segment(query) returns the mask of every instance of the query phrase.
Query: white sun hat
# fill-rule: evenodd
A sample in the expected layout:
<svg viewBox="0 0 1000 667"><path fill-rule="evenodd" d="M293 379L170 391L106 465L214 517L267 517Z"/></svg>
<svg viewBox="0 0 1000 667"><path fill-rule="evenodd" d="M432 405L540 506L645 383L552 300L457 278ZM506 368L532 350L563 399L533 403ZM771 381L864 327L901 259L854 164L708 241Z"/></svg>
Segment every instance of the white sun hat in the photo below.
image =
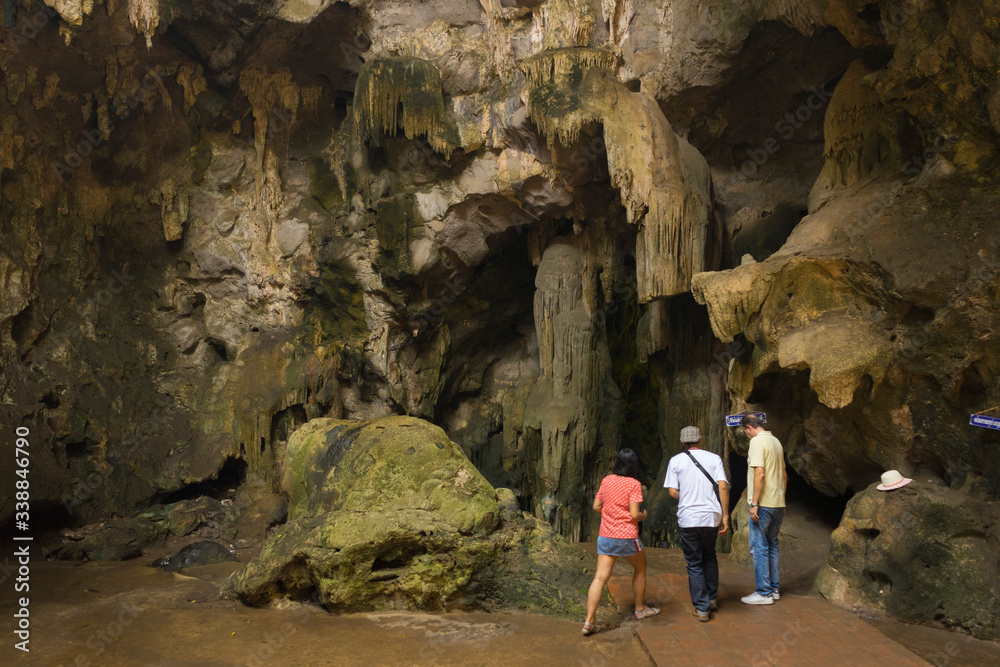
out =
<svg viewBox="0 0 1000 667"><path fill-rule="evenodd" d="M900 488L913 481L912 479L903 477L897 470L889 470L881 475L881 479L882 483L877 486L877 490L882 491L891 491Z"/></svg>

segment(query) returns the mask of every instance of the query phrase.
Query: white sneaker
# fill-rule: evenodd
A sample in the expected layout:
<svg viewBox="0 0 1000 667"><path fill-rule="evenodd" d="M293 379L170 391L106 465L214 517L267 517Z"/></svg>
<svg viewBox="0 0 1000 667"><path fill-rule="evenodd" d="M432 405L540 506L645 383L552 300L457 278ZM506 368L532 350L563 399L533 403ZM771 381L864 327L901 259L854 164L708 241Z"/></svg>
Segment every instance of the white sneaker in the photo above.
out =
<svg viewBox="0 0 1000 667"><path fill-rule="evenodd" d="M774 600L769 596L762 596L755 592L754 592L749 595L742 597L741 600L744 604L753 605L770 605L774 603Z"/></svg>
<svg viewBox="0 0 1000 667"><path fill-rule="evenodd" d="M772 591L770 595L771 599L776 601L780 599L780 593L777 591Z"/></svg>

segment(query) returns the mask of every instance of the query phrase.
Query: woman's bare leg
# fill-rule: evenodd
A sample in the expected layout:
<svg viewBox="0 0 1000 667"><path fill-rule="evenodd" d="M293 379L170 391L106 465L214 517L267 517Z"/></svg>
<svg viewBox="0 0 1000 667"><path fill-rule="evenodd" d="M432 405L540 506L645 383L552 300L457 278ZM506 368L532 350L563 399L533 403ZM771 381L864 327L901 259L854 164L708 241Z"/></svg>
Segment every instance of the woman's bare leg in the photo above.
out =
<svg viewBox="0 0 1000 667"><path fill-rule="evenodd" d="M597 557L597 567L594 580L591 585L588 593L586 622L591 624L595 623L597 609L605 586L612 573L617 557L613 556L599 554Z"/></svg>
<svg viewBox="0 0 1000 667"><path fill-rule="evenodd" d="M646 574L647 564L645 551L642 550L632 556L626 557L628 561L632 566L634 570L632 581L632 585L635 603L635 612L642 612L645 608L645 604L644 597L646 585Z"/></svg>

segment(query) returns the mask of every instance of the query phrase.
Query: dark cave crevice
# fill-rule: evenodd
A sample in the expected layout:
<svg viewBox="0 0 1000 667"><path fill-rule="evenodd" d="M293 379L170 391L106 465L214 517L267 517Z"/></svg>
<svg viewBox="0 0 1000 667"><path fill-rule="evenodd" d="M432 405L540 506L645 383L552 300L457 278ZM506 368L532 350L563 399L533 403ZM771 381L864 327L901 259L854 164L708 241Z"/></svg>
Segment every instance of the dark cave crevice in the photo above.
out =
<svg viewBox="0 0 1000 667"><path fill-rule="evenodd" d="M218 500L232 497L232 493L240 487L246 479L247 471L247 465L245 461L239 458L229 457L215 475L204 481L188 485L175 491L155 495L147 502L148 506L173 504L185 500L191 500L206 496Z"/></svg>

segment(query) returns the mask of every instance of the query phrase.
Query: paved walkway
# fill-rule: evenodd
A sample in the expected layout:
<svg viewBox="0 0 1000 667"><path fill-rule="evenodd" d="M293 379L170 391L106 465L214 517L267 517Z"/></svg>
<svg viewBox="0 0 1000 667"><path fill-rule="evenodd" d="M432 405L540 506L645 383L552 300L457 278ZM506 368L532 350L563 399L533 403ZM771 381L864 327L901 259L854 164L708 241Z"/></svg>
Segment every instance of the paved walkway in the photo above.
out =
<svg viewBox="0 0 1000 667"><path fill-rule="evenodd" d="M711 623L699 622L691 616L691 605L683 559L678 550L648 549L650 563L647 584L647 603L661 608L661 615L637 622L639 638L657 665L696 665L703 667L714 665L792 666L801 665L845 666L890 664L894 667L925 666L929 664L858 617L805 591L783 593L780 600L769 606L747 606L739 599L753 590L753 573L721 558L719 611L712 614ZM632 609L631 568L621 559L609 584L611 594L623 609Z"/></svg>

